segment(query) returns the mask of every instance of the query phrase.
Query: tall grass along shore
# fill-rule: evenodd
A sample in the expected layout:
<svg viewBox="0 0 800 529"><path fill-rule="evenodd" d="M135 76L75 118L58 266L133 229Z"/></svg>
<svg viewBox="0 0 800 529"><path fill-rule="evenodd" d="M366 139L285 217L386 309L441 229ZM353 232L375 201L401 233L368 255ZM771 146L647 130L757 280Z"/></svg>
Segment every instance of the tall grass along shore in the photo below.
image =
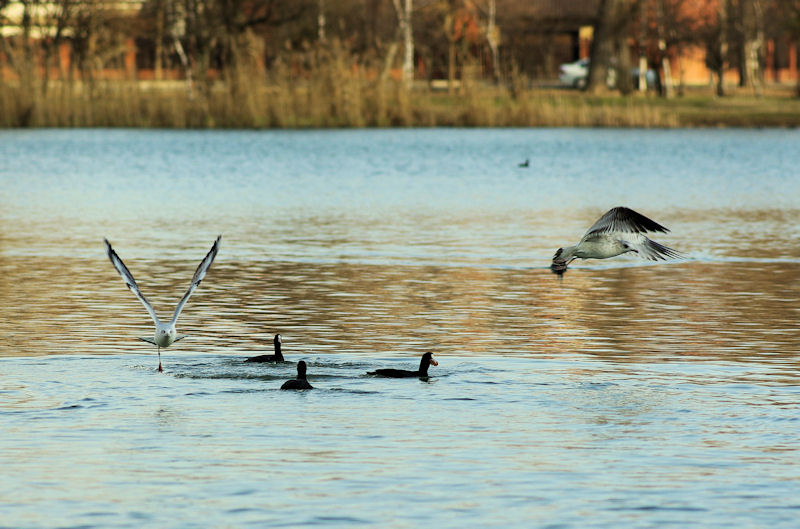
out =
<svg viewBox="0 0 800 529"><path fill-rule="evenodd" d="M662 127L795 127L800 125L800 99L793 97L792 87L777 88L759 98L743 92L719 98L712 96L709 89L698 89L668 100L651 94L594 96L571 90L531 88L526 79L516 79L500 84L463 80L455 90L436 90L421 81L410 87L388 76L370 75L369 70L346 66L342 61L333 60L319 63L301 74L280 63L269 72L245 72L191 86L182 81L147 82L127 80L63 81L50 81L45 88L35 82L27 87L14 80L0 81L0 127L144 127L167 128L282 128L403 127Z"/></svg>

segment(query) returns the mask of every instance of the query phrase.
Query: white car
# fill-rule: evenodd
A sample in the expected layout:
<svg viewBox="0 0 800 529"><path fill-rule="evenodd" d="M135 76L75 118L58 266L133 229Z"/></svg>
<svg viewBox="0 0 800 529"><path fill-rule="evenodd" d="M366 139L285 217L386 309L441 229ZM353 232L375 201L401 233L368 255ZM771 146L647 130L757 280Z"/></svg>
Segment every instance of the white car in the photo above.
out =
<svg viewBox="0 0 800 529"><path fill-rule="evenodd" d="M585 58L571 63L562 64L559 69L559 80L563 85L578 89L583 89L586 85L588 77L589 65L589 59ZM651 69L647 69L645 77L647 89L659 90L659 80L657 72ZM613 67L608 70L606 82L608 87L612 88L616 86L616 68ZM638 88L639 80L639 68L632 68L630 72L632 83L634 88Z"/></svg>
<svg viewBox="0 0 800 529"><path fill-rule="evenodd" d="M571 63L562 64L559 69L559 80L563 85L579 89L583 89L586 85L588 75L589 63L588 57Z"/></svg>

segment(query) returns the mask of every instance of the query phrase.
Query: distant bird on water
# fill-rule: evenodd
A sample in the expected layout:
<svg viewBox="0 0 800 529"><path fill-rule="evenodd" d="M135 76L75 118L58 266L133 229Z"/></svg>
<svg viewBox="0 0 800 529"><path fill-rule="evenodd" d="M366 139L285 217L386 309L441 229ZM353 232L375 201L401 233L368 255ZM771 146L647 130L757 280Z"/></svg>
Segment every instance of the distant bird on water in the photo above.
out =
<svg viewBox="0 0 800 529"><path fill-rule="evenodd" d="M603 215L586 233L577 245L557 249L552 261L551 270L560 276L565 272L570 262L577 258L589 258L600 259L609 258L629 252L636 252L640 257L654 261L681 257L680 253L648 238L643 234L649 232L670 232L665 227L627 207L615 207Z"/></svg>
<svg viewBox="0 0 800 529"><path fill-rule="evenodd" d="M107 255L112 263L123 279L126 285L145 307L155 324L154 338L142 337L138 338L157 346L159 362L158 371L163 372L160 357L160 348L165 348L186 336L176 334L176 324L179 316L184 306L194 291L200 284L214 260L219 250L221 235L219 235L208 253L197 268L188 289L176 307L171 320L167 323L162 323L158 318L151 304L140 291L138 286L130 272L111 246L108 240L104 239Z"/></svg>
<svg viewBox="0 0 800 529"><path fill-rule="evenodd" d="M247 362L255 362L259 363L272 362L283 362L284 358L282 354L281 347L282 343L280 334L276 334L273 339L275 354L271 355L261 355L249 358L244 361Z"/></svg>
<svg viewBox="0 0 800 529"><path fill-rule="evenodd" d="M307 367L305 361L302 360L297 363L297 370L298 374L296 379L286 381L280 388L282 390L297 390L314 389L307 380L306 375Z"/></svg>
<svg viewBox="0 0 800 529"><path fill-rule="evenodd" d="M529 167L530 164L529 159L525 158L527 159L523 162L518 164L518 167L522 168L526 168Z"/></svg>

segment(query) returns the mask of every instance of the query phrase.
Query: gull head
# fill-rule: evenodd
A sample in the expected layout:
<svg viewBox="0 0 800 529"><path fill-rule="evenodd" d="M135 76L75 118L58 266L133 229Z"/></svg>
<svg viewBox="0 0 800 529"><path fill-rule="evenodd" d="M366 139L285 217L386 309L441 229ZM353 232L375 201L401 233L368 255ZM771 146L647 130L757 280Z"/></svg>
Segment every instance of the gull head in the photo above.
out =
<svg viewBox="0 0 800 529"><path fill-rule="evenodd" d="M158 346L162 347L166 347L172 344L176 340L177 336L176 330L172 327L162 327L156 329L155 334L155 341Z"/></svg>
<svg viewBox="0 0 800 529"><path fill-rule="evenodd" d="M564 249L563 247L557 250L553 257L551 267L550 266L551 271L560 277L562 276L566 270L568 265L568 261L563 257Z"/></svg>

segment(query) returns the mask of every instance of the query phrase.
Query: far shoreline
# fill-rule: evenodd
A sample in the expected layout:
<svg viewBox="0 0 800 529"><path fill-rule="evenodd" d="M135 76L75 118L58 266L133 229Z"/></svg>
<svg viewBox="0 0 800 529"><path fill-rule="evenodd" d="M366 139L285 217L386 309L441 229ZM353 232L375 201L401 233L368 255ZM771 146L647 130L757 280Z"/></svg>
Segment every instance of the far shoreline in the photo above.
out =
<svg viewBox="0 0 800 529"><path fill-rule="evenodd" d="M360 79L323 80L289 84L271 85L260 83L245 87L218 83L188 92L183 83L172 83L161 86L135 81L100 81L86 86L53 83L45 90L26 90L6 83L0 93L0 129L69 128L102 128L224 130L291 130L381 128L620 128L643 129L712 128L800 128L800 102L795 85L767 85L759 96L750 89L730 87L726 96L713 96L710 87L686 87L683 94L666 99L653 92L593 95L574 90L554 88L525 88L476 82L467 84L450 93L426 87L407 89L397 82L377 82Z"/></svg>

